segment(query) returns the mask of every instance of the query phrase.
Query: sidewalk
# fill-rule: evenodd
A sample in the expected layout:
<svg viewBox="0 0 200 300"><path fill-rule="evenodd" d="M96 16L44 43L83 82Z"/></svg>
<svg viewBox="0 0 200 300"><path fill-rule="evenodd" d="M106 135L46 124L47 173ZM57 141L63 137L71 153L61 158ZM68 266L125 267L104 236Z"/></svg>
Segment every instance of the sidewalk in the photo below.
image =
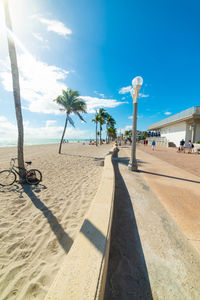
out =
<svg viewBox="0 0 200 300"><path fill-rule="evenodd" d="M175 152L173 153L174 157L172 155L165 147L159 154L159 150L152 151L150 147L146 148L138 147L137 152L138 166L141 173L154 192L186 237L192 244L200 255L200 177L192 174L193 170L191 160L194 160L196 170L199 170L200 175L200 158L198 155L193 157L189 154L180 154ZM130 149L126 148L126 153L130 158ZM155 156L161 156L160 153L164 154L161 160ZM178 161L177 157L183 156L183 160ZM151 151L151 154L147 153L147 149ZM180 168L173 164L179 164ZM163 160L164 159L170 161L170 163Z"/></svg>
<svg viewBox="0 0 200 300"><path fill-rule="evenodd" d="M163 160L173 165L183 169L197 176L200 176L200 155L192 153L194 154L183 153L183 152L179 153L177 152L177 148L164 147L158 146L155 147L155 151L152 151L152 149L151 145L145 146L141 144L137 144L137 149L141 150L145 152Z"/></svg>
<svg viewBox="0 0 200 300"><path fill-rule="evenodd" d="M119 157L114 159L114 163L116 179L115 204L107 282L104 300L162 299L179 300L200 299L200 257L194 247L199 250L199 246L193 245L187 239L190 233L190 238L198 237L196 233L198 229L195 223L199 220L196 213L194 223L191 216L200 203L197 197L197 191L200 179L194 175L188 173L140 150L137 150L137 155L141 172L130 172L127 167L129 159L130 148L120 147ZM176 187L185 190L181 194L181 201L176 194ZM188 193L194 195L195 200L190 196L188 201ZM192 223L188 231L188 223L190 219ZM170 190L174 192L171 200ZM181 228L184 224L184 235ZM161 184L162 188L157 188ZM183 219L182 212L185 214ZM184 223L184 219L188 221Z"/></svg>

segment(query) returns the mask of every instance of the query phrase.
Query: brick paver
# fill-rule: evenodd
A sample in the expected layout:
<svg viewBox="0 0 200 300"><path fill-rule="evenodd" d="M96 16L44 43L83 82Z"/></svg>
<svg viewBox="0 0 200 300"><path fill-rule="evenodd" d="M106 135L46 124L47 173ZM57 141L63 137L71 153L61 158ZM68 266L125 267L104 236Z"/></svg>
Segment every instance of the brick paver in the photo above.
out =
<svg viewBox="0 0 200 300"><path fill-rule="evenodd" d="M198 252L200 255L200 242L199 238L200 234L200 197L199 193L200 189L200 175L192 174L200 170L199 166L200 158L198 155L176 153L174 149L158 148L154 151L148 146L138 145L137 150L137 155L138 167L140 172L159 199L182 232ZM127 153L127 157L130 157L130 147L126 147L125 152Z"/></svg>
<svg viewBox="0 0 200 300"><path fill-rule="evenodd" d="M200 155L198 154L179 153L177 152L177 148L168 148L156 146L154 151L152 150L151 145L145 146L141 144L137 144L137 148L160 159L165 161L173 165L183 169L197 176L200 176Z"/></svg>
<svg viewBox="0 0 200 300"><path fill-rule="evenodd" d="M199 229L200 221L199 215L200 203L199 194L200 178L188 172L140 150L137 150L137 156L140 172L130 172L127 166L130 155L130 147L119 147L118 158L114 158L115 180L115 194L114 213L112 227L111 242L105 300L162 299L177 300L200 299L200 257L191 244L198 250ZM175 221L172 220L171 215Z"/></svg>

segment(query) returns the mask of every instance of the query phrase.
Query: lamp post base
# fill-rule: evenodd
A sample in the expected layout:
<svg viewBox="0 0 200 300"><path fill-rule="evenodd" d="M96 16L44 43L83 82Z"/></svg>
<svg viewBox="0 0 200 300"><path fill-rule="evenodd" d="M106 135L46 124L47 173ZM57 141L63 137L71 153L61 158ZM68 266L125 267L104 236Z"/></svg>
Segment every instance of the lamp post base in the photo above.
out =
<svg viewBox="0 0 200 300"><path fill-rule="evenodd" d="M133 161L133 163L130 159L128 166L128 168L130 171L134 171L137 172L138 170L137 161Z"/></svg>

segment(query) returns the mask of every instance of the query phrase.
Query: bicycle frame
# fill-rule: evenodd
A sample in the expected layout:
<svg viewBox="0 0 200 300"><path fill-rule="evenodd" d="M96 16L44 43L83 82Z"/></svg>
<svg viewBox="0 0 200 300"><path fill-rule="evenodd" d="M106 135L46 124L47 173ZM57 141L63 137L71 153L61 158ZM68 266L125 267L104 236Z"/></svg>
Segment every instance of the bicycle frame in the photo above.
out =
<svg viewBox="0 0 200 300"><path fill-rule="evenodd" d="M10 164L10 171L11 171L15 172L20 178L20 174L16 169L16 168L25 170L26 174L27 172L27 168L25 167L26 168L22 168L15 166L15 162L16 158L12 158L14 159L11 159Z"/></svg>

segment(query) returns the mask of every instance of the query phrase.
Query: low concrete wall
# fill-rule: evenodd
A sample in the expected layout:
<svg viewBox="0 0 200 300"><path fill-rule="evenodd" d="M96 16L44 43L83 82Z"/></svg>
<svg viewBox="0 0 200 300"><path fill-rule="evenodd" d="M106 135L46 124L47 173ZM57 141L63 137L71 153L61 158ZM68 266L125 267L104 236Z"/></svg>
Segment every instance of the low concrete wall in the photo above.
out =
<svg viewBox="0 0 200 300"><path fill-rule="evenodd" d="M200 144L194 143L194 144L193 152L197 153L195 152L200 153Z"/></svg>
<svg viewBox="0 0 200 300"><path fill-rule="evenodd" d="M155 140L156 144L156 145L161 146L168 147L168 142L166 138L164 137L148 137L147 140L148 140L148 144L151 145L152 141Z"/></svg>
<svg viewBox="0 0 200 300"><path fill-rule="evenodd" d="M107 271L109 252L111 230L113 210L114 194L115 183L114 178L114 171L112 163L112 156L113 150L105 157L104 168L100 184L96 195L87 214L80 231L71 248L61 268L56 277L45 298L45 300L89 300L98 299L103 300Z"/></svg>

